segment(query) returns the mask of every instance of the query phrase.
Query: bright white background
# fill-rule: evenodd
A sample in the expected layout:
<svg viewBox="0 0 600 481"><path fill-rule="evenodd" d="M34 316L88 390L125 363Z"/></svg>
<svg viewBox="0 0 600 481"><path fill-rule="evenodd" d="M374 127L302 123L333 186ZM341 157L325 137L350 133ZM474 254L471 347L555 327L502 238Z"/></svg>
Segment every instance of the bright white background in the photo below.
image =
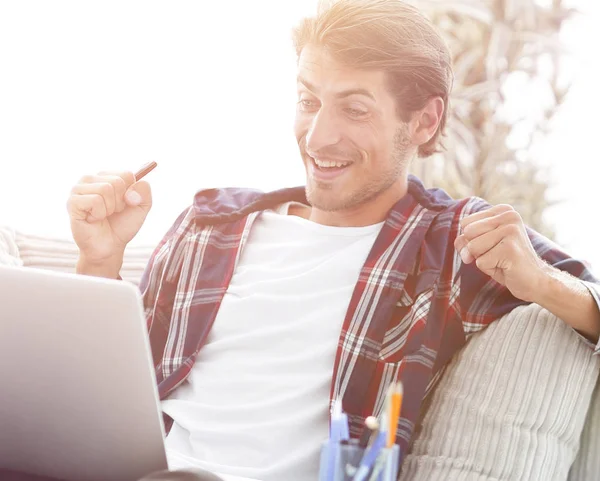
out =
<svg viewBox="0 0 600 481"><path fill-rule="evenodd" d="M70 236L65 204L71 187L82 175L108 169L135 169L148 160L157 160L160 166L147 178L153 185L154 207L144 227L134 242L155 244L199 188L222 186L247 186L267 190L302 184L304 175L292 131L295 97L295 60L289 31L299 18L312 10L316 0L230 0L226 2L102 1L0 1L0 222L29 233L66 237ZM558 241L572 253L593 263L600 271L600 248L597 216L600 170L597 148L600 68L600 4L592 0L572 0L572 4L584 12L566 27L563 37L573 54L568 75L576 80L550 139L538 148L541 156L553 168L556 187L552 194L566 201L548 214L558 231Z"/></svg>

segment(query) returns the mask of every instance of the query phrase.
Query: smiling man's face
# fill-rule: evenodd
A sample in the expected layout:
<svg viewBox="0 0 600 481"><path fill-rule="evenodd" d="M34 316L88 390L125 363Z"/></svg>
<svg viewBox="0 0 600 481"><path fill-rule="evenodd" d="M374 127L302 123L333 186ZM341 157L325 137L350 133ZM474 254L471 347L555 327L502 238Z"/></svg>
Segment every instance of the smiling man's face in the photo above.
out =
<svg viewBox="0 0 600 481"><path fill-rule="evenodd" d="M307 45L300 54L298 65L298 100L295 125L295 132L307 173L307 198L313 208L325 212L347 214L375 201L380 197L394 195L405 189L408 164L417 149L411 144L408 125L402 121L397 114L395 98L387 91L385 72L349 69L337 63L321 48Z"/></svg>

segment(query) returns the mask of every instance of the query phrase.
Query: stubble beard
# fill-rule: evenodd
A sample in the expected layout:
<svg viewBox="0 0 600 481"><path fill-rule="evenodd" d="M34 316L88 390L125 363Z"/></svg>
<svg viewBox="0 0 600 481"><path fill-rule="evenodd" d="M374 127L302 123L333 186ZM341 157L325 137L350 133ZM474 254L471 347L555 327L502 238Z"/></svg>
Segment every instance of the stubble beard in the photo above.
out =
<svg viewBox="0 0 600 481"><path fill-rule="evenodd" d="M410 164L410 142L406 128L399 128L394 137L394 147L388 169L367 180L352 192L338 194L334 192L335 183L319 183L313 179L306 183L306 197L311 206L325 212L334 212L352 209L371 201L392 187L399 178L404 175Z"/></svg>

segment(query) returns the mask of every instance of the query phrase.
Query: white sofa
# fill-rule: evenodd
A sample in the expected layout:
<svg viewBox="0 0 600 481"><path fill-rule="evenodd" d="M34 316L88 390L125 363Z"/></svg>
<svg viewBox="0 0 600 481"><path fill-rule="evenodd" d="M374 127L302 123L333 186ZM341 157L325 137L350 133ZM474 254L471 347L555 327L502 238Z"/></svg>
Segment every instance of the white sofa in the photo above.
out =
<svg viewBox="0 0 600 481"><path fill-rule="evenodd" d="M588 347L561 321L537 305L532 305L518 308L482 332L472 336L467 345L451 362L428 400L410 452L405 459L400 481L600 481L600 356L592 356ZM73 272L77 256L77 249L73 242L24 234L5 227L0 227L0 262L30 267ZM122 274L125 280L137 285L153 246L128 248Z"/></svg>

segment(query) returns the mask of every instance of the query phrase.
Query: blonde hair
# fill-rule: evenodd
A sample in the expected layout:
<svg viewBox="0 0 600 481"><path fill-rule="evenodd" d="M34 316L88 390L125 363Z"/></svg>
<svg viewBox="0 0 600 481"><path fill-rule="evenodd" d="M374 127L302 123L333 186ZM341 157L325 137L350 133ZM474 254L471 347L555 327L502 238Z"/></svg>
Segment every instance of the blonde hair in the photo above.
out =
<svg viewBox="0 0 600 481"><path fill-rule="evenodd" d="M444 101L444 109L438 129L429 142L419 146L419 157L427 157L438 151L437 147L439 138L444 132L448 115L448 102L453 80L451 53L447 45L433 24L416 8L400 0L332 0L325 2L321 1L316 15L303 20L293 31L293 41L298 57L304 47L309 44L322 47L337 61L350 68L386 71L388 78L390 91L397 100L396 107L400 118L406 123L414 112L422 109L431 98L438 96Z"/></svg>

